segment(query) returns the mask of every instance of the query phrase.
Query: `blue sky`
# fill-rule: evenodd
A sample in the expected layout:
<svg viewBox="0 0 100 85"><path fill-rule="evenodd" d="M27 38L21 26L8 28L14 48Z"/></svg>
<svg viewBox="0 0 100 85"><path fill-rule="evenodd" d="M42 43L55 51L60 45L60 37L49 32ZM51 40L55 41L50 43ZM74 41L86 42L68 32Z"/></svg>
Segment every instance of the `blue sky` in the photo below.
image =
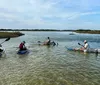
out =
<svg viewBox="0 0 100 85"><path fill-rule="evenodd" d="M0 0L0 28L11 28L15 29L18 28L22 28L29 29L27 28L43 29L77 29L95 29L100 30L100 0Z"/></svg>

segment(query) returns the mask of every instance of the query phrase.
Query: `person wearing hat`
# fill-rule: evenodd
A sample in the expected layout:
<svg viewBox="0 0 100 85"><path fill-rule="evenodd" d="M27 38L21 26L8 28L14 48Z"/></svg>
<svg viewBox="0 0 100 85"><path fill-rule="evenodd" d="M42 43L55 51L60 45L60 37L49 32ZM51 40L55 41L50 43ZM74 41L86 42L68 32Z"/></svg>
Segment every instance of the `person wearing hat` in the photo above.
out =
<svg viewBox="0 0 100 85"><path fill-rule="evenodd" d="M90 47L90 46L87 41L88 40L84 40L84 45L81 49L82 51L83 49L85 53Z"/></svg>
<svg viewBox="0 0 100 85"><path fill-rule="evenodd" d="M20 52L22 50L26 50L25 42L26 43L25 41L24 41L20 43L19 48Z"/></svg>
<svg viewBox="0 0 100 85"><path fill-rule="evenodd" d="M90 46L87 41L88 40L84 40L84 49L89 49L90 47Z"/></svg>

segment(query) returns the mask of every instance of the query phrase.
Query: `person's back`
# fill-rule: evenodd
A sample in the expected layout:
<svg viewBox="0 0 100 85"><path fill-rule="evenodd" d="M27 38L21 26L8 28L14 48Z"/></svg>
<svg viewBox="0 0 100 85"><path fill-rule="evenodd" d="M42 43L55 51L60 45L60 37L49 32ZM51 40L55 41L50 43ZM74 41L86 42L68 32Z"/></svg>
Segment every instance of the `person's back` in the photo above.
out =
<svg viewBox="0 0 100 85"><path fill-rule="evenodd" d="M24 41L20 43L19 48L21 50L26 50L25 43L25 41Z"/></svg>
<svg viewBox="0 0 100 85"><path fill-rule="evenodd" d="M19 48L22 49L23 49L23 45L25 44L21 43L20 42Z"/></svg>

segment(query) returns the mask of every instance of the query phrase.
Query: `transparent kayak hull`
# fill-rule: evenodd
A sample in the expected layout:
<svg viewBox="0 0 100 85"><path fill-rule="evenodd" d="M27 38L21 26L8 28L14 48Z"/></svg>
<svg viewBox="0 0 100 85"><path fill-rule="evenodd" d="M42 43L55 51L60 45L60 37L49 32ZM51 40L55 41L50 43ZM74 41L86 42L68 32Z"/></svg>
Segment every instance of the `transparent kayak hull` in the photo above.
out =
<svg viewBox="0 0 100 85"><path fill-rule="evenodd" d="M27 50L21 50L20 52L20 50L16 53L19 54L26 54L30 52Z"/></svg>
<svg viewBox="0 0 100 85"><path fill-rule="evenodd" d="M81 50L78 48L72 48L66 47L67 50L72 51L84 52L91 53L100 53L100 49L91 48L87 50Z"/></svg>

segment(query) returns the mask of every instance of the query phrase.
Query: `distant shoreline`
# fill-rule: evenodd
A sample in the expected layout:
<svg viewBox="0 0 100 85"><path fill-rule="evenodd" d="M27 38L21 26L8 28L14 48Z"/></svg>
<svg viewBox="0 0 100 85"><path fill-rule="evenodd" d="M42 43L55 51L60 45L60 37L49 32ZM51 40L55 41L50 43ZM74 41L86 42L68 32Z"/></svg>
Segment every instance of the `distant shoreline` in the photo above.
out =
<svg viewBox="0 0 100 85"><path fill-rule="evenodd" d="M75 30L74 32L78 33L91 34L100 34L100 30L83 30L79 29L81 30Z"/></svg>
<svg viewBox="0 0 100 85"><path fill-rule="evenodd" d="M49 29L0 29L0 31L75 31L73 30L61 30Z"/></svg>
<svg viewBox="0 0 100 85"><path fill-rule="evenodd" d="M19 32L0 32L0 40L1 38L5 38L12 37L10 38L17 37L24 35L23 33Z"/></svg>
<svg viewBox="0 0 100 85"><path fill-rule="evenodd" d="M37 31L38 32L39 31L39 32L50 32L51 31L51 32L76 32L76 33L84 33L84 34L100 34L100 30L90 30L90 29L85 30L85 29L78 29L78 30L57 30L57 29L0 29L0 32L8 32L9 31L9 32L12 32L15 33L13 35L11 34L8 35L12 37L17 37L25 34L24 34L17 31L33 31L34 32L34 31ZM2 37L5 37L6 36L6 33L2 35ZM1 38L1 35L0 38ZM17 32L17 33L16 33ZM1 33L0 34L1 34ZM12 35L12 36L11 35Z"/></svg>

